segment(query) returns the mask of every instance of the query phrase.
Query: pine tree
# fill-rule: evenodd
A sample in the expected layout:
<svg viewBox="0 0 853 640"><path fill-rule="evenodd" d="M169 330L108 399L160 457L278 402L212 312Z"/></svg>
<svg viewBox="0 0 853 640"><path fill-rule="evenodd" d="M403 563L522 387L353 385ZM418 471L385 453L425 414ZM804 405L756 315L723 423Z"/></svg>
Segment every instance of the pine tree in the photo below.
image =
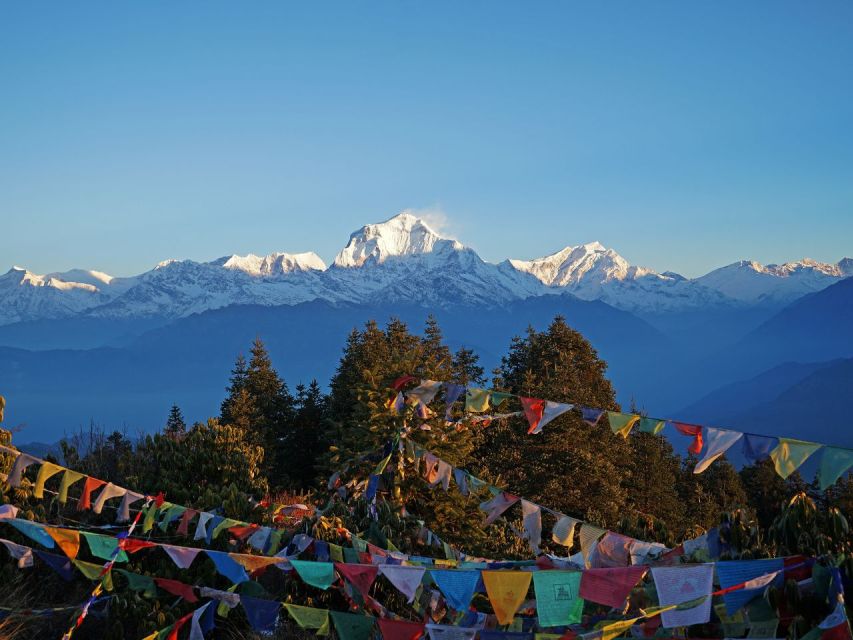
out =
<svg viewBox="0 0 853 640"><path fill-rule="evenodd" d="M164 430L165 435L174 438L181 437L186 431L186 425L180 408L175 404L173 404L170 410L169 415Z"/></svg>
<svg viewBox="0 0 853 640"><path fill-rule="evenodd" d="M780 477L776 472L772 461L768 459L753 465L743 467L739 474L746 492L750 505L755 512L761 526L766 530L773 522L776 516L784 506L788 498L792 495L785 480Z"/></svg>
<svg viewBox="0 0 853 640"><path fill-rule="evenodd" d="M287 464L289 478L293 484L293 488L306 489L312 486L320 471L320 459L326 451L329 445L324 428L326 409L326 400L316 380L312 380L308 387L302 384L296 386L295 414L292 426L292 433L286 438L281 459Z"/></svg>
<svg viewBox="0 0 853 640"><path fill-rule="evenodd" d="M485 385L484 369L479 363L479 357L474 351L463 346L454 353L452 361L452 378L455 383L465 385Z"/></svg>

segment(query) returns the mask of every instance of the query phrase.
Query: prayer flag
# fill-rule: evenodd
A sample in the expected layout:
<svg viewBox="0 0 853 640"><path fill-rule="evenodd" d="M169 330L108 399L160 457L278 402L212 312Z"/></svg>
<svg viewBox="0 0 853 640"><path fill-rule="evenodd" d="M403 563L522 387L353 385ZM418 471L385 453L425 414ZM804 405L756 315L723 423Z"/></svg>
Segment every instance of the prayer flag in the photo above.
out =
<svg viewBox="0 0 853 640"><path fill-rule="evenodd" d="M641 565L619 568L588 569L583 571L579 591L581 597L596 603L620 609L624 607L626 601L635 585L646 573L648 567Z"/></svg>
<svg viewBox="0 0 853 640"><path fill-rule="evenodd" d="M72 559L76 558L79 551L80 543L80 534L77 530L61 529L50 527L44 527L44 531L53 538L66 555Z"/></svg>
<svg viewBox="0 0 853 640"><path fill-rule="evenodd" d="M166 552L177 567L183 569L188 569L194 560L201 551L201 549L185 547L181 547L165 544L158 545Z"/></svg>
<svg viewBox="0 0 853 640"><path fill-rule="evenodd" d="M45 547L51 549L55 547L54 539L46 532L44 526L38 525L26 520L20 519L9 519L6 521L21 533Z"/></svg>
<svg viewBox="0 0 853 640"><path fill-rule="evenodd" d="M195 610L192 615L190 635L187 640L204 640L204 634L214 629L215 624L214 617L215 611L211 601Z"/></svg>
<svg viewBox="0 0 853 640"><path fill-rule="evenodd" d="M481 575L489 598L499 623L503 625L510 624L520 606L526 597L531 580L531 573L526 571L482 571Z"/></svg>
<svg viewBox="0 0 853 640"><path fill-rule="evenodd" d="M409 603L413 602L415 594L421 583L425 571L424 567L412 566L384 565L379 567L379 573L385 576L401 593L407 597Z"/></svg>
<svg viewBox="0 0 853 640"><path fill-rule="evenodd" d="M786 478L804 463L807 458L821 447L821 444L787 438L780 438L779 443L776 447L770 454L777 472L782 478Z"/></svg>
<svg viewBox="0 0 853 640"><path fill-rule="evenodd" d="M818 475L821 490L825 490L834 484L853 464L853 450L834 447L824 447L822 455Z"/></svg>
<svg viewBox="0 0 853 640"><path fill-rule="evenodd" d="M464 392L466 388L462 385L449 383L445 387L446 419L450 421L452 414L452 406Z"/></svg>
<svg viewBox="0 0 853 640"><path fill-rule="evenodd" d="M688 448L688 452L698 456L703 447L702 426L672 421L671 423L680 434L694 438Z"/></svg>
<svg viewBox="0 0 853 640"><path fill-rule="evenodd" d="M190 522L199 512L194 509L188 509L181 515L181 519L178 527L175 532L180 535L187 536L189 535L189 530L188 532Z"/></svg>
<svg viewBox="0 0 853 640"><path fill-rule="evenodd" d="M142 593L145 597L152 598L157 596L156 586L152 577L140 574L133 573L122 569L116 569L116 571L125 577L128 581L128 588L134 591Z"/></svg>
<svg viewBox="0 0 853 640"><path fill-rule="evenodd" d="M542 524L541 519L541 508L537 505L525 500L521 500L523 519L523 524L526 538L534 555L538 555L540 551Z"/></svg>
<svg viewBox="0 0 853 640"><path fill-rule="evenodd" d="M749 464L754 464L770 457L770 453L774 450L778 443L778 439L774 437L745 433L743 439L743 445L742 452Z"/></svg>
<svg viewBox="0 0 853 640"><path fill-rule="evenodd" d="M710 619L712 598L714 567L712 563L702 565L663 567L655 567L651 569L660 604L664 606L681 604L696 601L695 605L691 608L671 610L661 614L663 627L669 628L707 623Z"/></svg>
<svg viewBox="0 0 853 640"><path fill-rule="evenodd" d="M274 564L281 564L286 561L280 558L246 554L232 553L231 558L240 565L250 574Z"/></svg>
<svg viewBox="0 0 853 640"><path fill-rule="evenodd" d="M429 640L474 640L479 630L478 628L465 627L450 625L427 624L426 628Z"/></svg>
<svg viewBox="0 0 853 640"><path fill-rule="evenodd" d="M126 491L119 506L117 518L117 522L126 522L130 520L130 505L144 498L143 494L136 493L132 491Z"/></svg>
<svg viewBox="0 0 853 640"><path fill-rule="evenodd" d="M334 566L337 571L363 595L367 595L378 574L378 567L374 565L335 563Z"/></svg>
<svg viewBox="0 0 853 640"><path fill-rule="evenodd" d="M487 513L484 523L484 526L491 524L504 512L510 507L520 500L518 497L502 491L499 491L492 499L479 504L479 508Z"/></svg>
<svg viewBox="0 0 853 640"><path fill-rule="evenodd" d="M169 593L180 597L190 603L194 603L198 601L192 586L176 580L161 578L155 578L154 581L158 587Z"/></svg>
<svg viewBox="0 0 853 640"><path fill-rule="evenodd" d="M421 380L420 384L412 390L408 391L406 395L410 401L423 403L424 405L428 405L434 398L437 393L440 389L443 383L438 381L428 380Z"/></svg>
<svg viewBox="0 0 853 640"><path fill-rule="evenodd" d="M706 445L704 456L698 462L693 471L694 474L699 474L703 472L716 460L720 457L739 440L744 435L739 432L709 427L705 427L704 440Z"/></svg>
<svg viewBox="0 0 853 640"><path fill-rule="evenodd" d="M596 426L605 412L605 410L582 406L580 407L582 418L585 422L591 426Z"/></svg>
<svg viewBox="0 0 853 640"><path fill-rule="evenodd" d="M325 590L329 588L335 581L334 571L335 565L330 562L314 562L298 560L293 560L289 561L305 583L320 589Z"/></svg>
<svg viewBox="0 0 853 640"><path fill-rule="evenodd" d="M638 432L657 434L661 432L665 425L665 421L656 418L642 417L641 418L638 424Z"/></svg>
<svg viewBox="0 0 853 640"><path fill-rule="evenodd" d="M431 570L430 575L444 595L448 605L457 611L465 612L468 608L480 578L480 572L475 570Z"/></svg>
<svg viewBox="0 0 853 640"><path fill-rule="evenodd" d="M329 613L334 627L340 640L370 640L375 623L374 616L341 612L339 611L330 611Z"/></svg>
<svg viewBox="0 0 853 640"><path fill-rule="evenodd" d="M608 530L592 550L589 559L590 565L597 568L606 567L623 567L631 564L630 547L634 539Z"/></svg>
<svg viewBox="0 0 853 640"><path fill-rule="evenodd" d="M540 627L565 626L581 622L584 600L579 596L579 591L582 572L576 571L562 571L547 570L532 572L536 599L536 606Z"/></svg>
<svg viewBox="0 0 853 640"><path fill-rule="evenodd" d="M379 618L378 621L380 631L383 640L419 640L423 634L425 627L423 623L412 622L404 620L397 620L385 618Z"/></svg>
<svg viewBox="0 0 853 640"><path fill-rule="evenodd" d="M561 403L550 401L546 401L542 417L535 432L536 433L540 432L546 425L561 415L569 411L573 408L572 404Z"/></svg>
<svg viewBox="0 0 853 640"><path fill-rule="evenodd" d="M575 527L580 521L563 514L554 526L552 530L552 541L563 546L570 547L573 545L574 533Z"/></svg>
<svg viewBox="0 0 853 640"><path fill-rule="evenodd" d="M71 560L65 556L48 553L40 550L34 549L34 553L52 569L64 580L70 582L75 578L71 567Z"/></svg>
<svg viewBox="0 0 853 640"><path fill-rule="evenodd" d="M207 535L206 527L208 522L213 518L213 513L203 512L199 514L199 518L194 536L194 540L206 539Z"/></svg>
<svg viewBox="0 0 853 640"><path fill-rule="evenodd" d="M493 407L497 408L507 400L513 397L515 397L514 394L503 392L493 391L491 395L491 402Z"/></svg>
<svg viewBox="0 0 853 640"><path fill-rule="evenodd" d="M613 433L620 435L624 438L627 438L634 425L640 420L640 416L632 414L628 414L611 411L607 412L610 426Z"/></svg>
<svg viewBox="0 0 853 640"><path fill-rule="evenodd" d="M41 499L43 498L44 485L47 479L63 470L63 468L55 464L46 461L41 464L33 491L33 497Z"/></svg>
<svg viewBox="0 0 853 640"><path fill-rule="evenodd" d="M86 477L82 493L77 506L78 511L86 510L91 508L91 493L100 487L105 485L106 481L91 477Z"/></svg>
<svg viewBox="0 0 853 640"><path fill-rule="evenodd" d="M245 612L249 623L254 631L262 633L275 631L280 605L279 601L268 600L241 595L240 600Z"/></svg>
<svg viewBox="0 0 853 640"><path fill-rule="evenodd" d="M242 566L235 562L228 553L219 551L205 550L206 555L212 560L218 573L229 579L232 583L240 583L250 580Z"/></svg>
<svg viewBox="0 0 853 640"><path fill-rule="evenodd" d="M490 391L486 389L481 389L469 387L466 391L466 401L465 408L466 412L483 412L487 410L489 406L489 401Z"/></svg>
<svg viewBox="0 0 853 640"><path fill-rule="evenodd" d="M595 545L600 538L608 532L606 530L588 523L583 523L581 527L579 536L580 540L581 552L583 554L584 560L587 566L589 565L591 553Z"/></svg>
<svg viewBox="0 0 853 640"><path fill-rule="evenodd" d="M535 398L523 397L519 397L524 414L528 421L529 425L528 434L537 433L539 428L539 423L542 419L545 407L545 400Z"/></svg>
<svg viewBox="0 0 853 640"><path fill-rule="evenodd" d="M433 480L430 484L431 488L440 484L446 492L448 490L453 469L451 465L439 458Z"/></svg>
<svg viewBox="0 0 853 640"><path fill-rule="evenodd" d="M21 483L23 474L27 467L35 463L41 462L41 460L25 453L22 452L16 457L7 479L8 484L12 487L19 487Z"/></svg>
<svg viewBox="0 0 853 640"><path fill-rule="evenodd" d="M116 486L110 482L103 488L93 504L93 512L97 514L101 513L106 500L117 497L124 496L127 492L127 490L121 487Z"/></svg>
<svg viewBox="0 0 853 640"><path fill-rule="evenodd" d="M85 474L66 469L61 480L58 497L58 502L63 505L66 504L68 491L70 486L85 477Z"/></svg>
<svg viewBox="0 0 853 640"><path fill-rule="evenodd" d="M739 561L724 561L716 563L716 571L720 586L725 589L735 586L764 575L784 570L784 562L782 558L770 559ZM729 615L733 614L762 592L763 588L757 589L739 589L723 594L723 599L726 605L726 609Z"/></svg>
<svg viewBox="0 0 853 640"><path fill-rule="evenodd" d="M91 554L103 560L110 560L114 558L116 562L127 562L129 559L125 550L120 550L116 553L117 547L119 547L119 539L115 537L86 532L82 532L83 537L85 538Z"/></svg>
<svg viewBox="0 0 853 640"><path fill-rule="evenodd" d="M0 542L6 547L10 554L14 559L18 560L17 564L18 568L25 568L33 566L33 562L32 549L5 539L0 539Z"/></svg>

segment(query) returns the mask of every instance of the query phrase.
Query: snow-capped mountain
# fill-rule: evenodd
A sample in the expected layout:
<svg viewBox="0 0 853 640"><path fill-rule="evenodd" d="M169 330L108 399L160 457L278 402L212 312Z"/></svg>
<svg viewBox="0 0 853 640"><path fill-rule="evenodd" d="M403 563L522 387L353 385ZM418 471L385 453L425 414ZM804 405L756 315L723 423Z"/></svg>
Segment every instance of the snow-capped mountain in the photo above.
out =
<svg viewBox="0 0 853 640"><path fill-rule="evenodd" d="M466 305L493 307L534 296L569 293L586 300L599 300L629 312L654 313L756 305L780 305L853 275L853 260L847 258L834 265L807 260L776 266L744 261L691 280L677 274L630 265L621 255L597 242L568 247L551 255L531 260L507 260L499 264L486 263L474 250L439 234L411 212L403 212L385 221L364 226L354 233L329 268L316 253L227 256L208 262L168 260L137 276L117 279L103 272L77 269L40 276L16 267L0 278L0 324L75 316L107 318L181 317L234 304L289 305L315 300L337 303L404 303L435 307Z"/></svg>
<svg viewBox="0 0 853 640"><path fill-rule="evenodd" d="M753 304L769 303L773 304L790 302L806 294L821 290L838 281L853 274L853 260L846 258L835 264L822 263L807 258L800 261L785 263L781 265L763 265L754 261L741 261L715 270L696 279L696 282L713 289L737 301Z"/></svg>

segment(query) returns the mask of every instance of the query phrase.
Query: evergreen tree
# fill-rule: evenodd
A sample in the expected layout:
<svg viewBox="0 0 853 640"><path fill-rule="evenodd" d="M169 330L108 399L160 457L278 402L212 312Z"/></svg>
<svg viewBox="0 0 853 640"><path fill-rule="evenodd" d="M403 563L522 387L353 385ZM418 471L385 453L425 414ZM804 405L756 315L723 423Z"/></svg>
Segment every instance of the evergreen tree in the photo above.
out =
<svg viewBox="0 0 853 640"><path fill-rule="evenodd" d="M260 338L256 338L251 349L251 358L247 365L242 355L238 356L233 370L227 396L222 405L222 422L247 430L253 442L266 448L265 470L270 481L274 486L284 486L288 481L286 470L287 460L283 457L288 449L287 438L291 435L294 416L294 400L286 384L273 367L268 353Z"/></svg>
<svg viewBox="0 0 853 640"><path fill-rule="evenodd" d="M324 429L327 402L316 380L312 380L308 387L302 384L296 386L295 414L292 426L292 432L286 439L281 460L287 465L289 476L294 488L305 489L313 485L320 471L320 460L328 448L329 444Z"/></svg>
<svg viewBox="0 0 853 640"><path fill-rule="evenodd" d="M455 383L465 385L485 385L484 369L479 363L479 356L472 350L461 346L453 355L452 364L452 378Z"/></svg>
<svg viewBox="0 0 853 640"><path fill-rule="evenodd" d="M632 512L645 518L646 522L655 522L665 530L666 540L662 539L659 531L649 538L660 542L673 544L680 541L686 528L690 523L686 521L685 506L677 490L681 474L681 463L679 457L675 455L671 443L661 436L648 433L632 433L629 439L631 451L627 487L628 495L627 502Z"/></svg>
<svg viewBox="0 0 853 640"><path fill-rule="evenodd" d="M523 496L567 514L583 518L604 526L614 526L628 503L623 481L629 474L628 466L631 451L627 442L610 431L606 422L592 426L584 422L578 411L571 411L550 422L540 435L527 435L527 423L523 417L490 426L484 433L484 440L476 455L485 471L495 477L514 494ZM582 335L568 326L562 317L557 317L544 333L528 328L526 337L513 339L508 353L503 359L495 385L496 389L520 395L618 411L614 390L605 376L606 364Z"/></svg>
<svg viewBox="0 0 853 640"><path fill-rule="evenodd" d="M697 463L697 457L690 454L684 463L678 484L678 488L684 505L688 525L695 525L707 529L718 524L721 514L738 510L750 506L742 480L737 471L724 457L717 460L700 475L693 472Z"/></svg>
<svg viewBox="0 0 853 640"><path fill-rule="evenodd" d="M173 404L170 410L168 418L163 432L168 436L173 438L180 437L186 432L186 425L180 408L175 404Z"/></svg>
<svg viewBox="0 0 853 640"><path fill-rule="evenodd" d="M791 494L785 480L776 473L773 462L768 459L753 465L743 467L739 473L747 495L750 506L754 510L759 523L765 530L769 528L777 515L784 506Z"/></svg>

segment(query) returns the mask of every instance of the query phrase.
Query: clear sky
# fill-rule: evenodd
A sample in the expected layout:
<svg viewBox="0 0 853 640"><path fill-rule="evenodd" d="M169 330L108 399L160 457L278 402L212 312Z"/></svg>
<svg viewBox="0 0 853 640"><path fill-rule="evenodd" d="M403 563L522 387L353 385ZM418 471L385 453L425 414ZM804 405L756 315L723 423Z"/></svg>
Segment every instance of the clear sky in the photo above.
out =
<svg viewBox="0 0 853 640"><path fill-rule="evenodd" d="M599 239L634 263L693 276L742 258L776 262L807 256L832 262L853 253L853 2L838 1L588 2L395 2L271 2L3 3L0 7L0 270L17 263L40 273L84 266L123 276L140 272L169 257L205 260L232 253L314 250L329 262L359 226L384 219L407 207L443 212L449 232L490 260L536 257L568 245Z"/></svg>

